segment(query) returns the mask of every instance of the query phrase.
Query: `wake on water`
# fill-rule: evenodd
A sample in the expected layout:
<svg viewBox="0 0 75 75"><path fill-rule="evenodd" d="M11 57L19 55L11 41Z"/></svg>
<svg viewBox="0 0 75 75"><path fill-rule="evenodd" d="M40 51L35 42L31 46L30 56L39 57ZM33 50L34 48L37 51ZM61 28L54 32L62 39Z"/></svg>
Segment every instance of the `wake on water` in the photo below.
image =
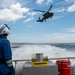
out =
<svg viewBox="0 0 75 75"><path fill-rule="evenodd" d="M43 53L43 56L48 56L48 58L55 58L68 57L74 57L75 56L75 52L73 49L73 51L65 49L67 48L62 48L50 45L42 44L31 44L27 45L29 44L25 45L27 44L20 46L22 47L17 46L17 49L16 47L13 51L12 49L13 55L13 60L21 60L28 59L32 59L33 54L38 53Z"/></svg>

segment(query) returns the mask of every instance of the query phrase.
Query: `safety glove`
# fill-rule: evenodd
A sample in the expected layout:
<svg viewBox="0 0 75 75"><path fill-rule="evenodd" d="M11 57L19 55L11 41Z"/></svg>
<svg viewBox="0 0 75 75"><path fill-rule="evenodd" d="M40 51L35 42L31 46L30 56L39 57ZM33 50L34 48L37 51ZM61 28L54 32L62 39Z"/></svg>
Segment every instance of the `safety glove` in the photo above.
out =
<svg viewBox="0 0 75 75"><path fill-rule="evenodd" d="M6 61L7 66L9 67L12 74L13 75L15 75L15 68L13 66L13 61L11 60L7 60L9 61Z"/></svg>

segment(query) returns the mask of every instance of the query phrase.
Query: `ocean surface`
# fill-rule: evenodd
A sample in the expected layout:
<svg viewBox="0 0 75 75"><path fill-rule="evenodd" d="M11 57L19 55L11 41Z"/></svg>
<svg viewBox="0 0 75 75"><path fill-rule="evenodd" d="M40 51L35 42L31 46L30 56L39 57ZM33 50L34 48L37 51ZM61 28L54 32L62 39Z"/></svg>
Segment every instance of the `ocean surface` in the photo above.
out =
<svg viewBox="0 0 75 75"><path fill-rule="evenodd" d="M42 43L44 44L40 43L37 44L33 43L11 43L13 58L13 60L20 60L24 59L22 60L27 59L32 59L32 57L33 57L35 53L43 53L43 56L48 56L48 58L55 58L68 57L75 57L75 43L51 43L53 44L49 43ZM72 59L71 62L73 64L75 64L75 59Z"/></svg>

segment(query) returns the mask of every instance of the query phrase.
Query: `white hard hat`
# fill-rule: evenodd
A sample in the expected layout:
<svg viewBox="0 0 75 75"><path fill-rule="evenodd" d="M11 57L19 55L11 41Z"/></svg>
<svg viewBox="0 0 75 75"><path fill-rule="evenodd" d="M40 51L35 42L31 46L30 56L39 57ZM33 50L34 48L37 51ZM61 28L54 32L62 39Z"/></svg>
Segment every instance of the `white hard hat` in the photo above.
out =
<svg viewBox="0 0 75 75"><path fill-rule="evenodd" d="M10 32L10 29L7 24L3 24L5 25L0 25L0 35L7 34L7 36Z"/></svg>

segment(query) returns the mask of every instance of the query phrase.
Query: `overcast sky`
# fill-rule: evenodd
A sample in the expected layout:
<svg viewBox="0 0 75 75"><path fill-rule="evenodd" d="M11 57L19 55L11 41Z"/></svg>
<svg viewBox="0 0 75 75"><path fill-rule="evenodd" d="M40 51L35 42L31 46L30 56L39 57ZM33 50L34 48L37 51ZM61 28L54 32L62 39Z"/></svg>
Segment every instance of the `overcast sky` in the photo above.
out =
<svg viewBox="0 0 75 75"><path fill-rule="evenodd" d="M0 0L0 25L5 23L8 24L11 30L10 31L10 36L9 34L8 39L12 42L16 42L33 43L75 43L75 0ZM33 9L41 10L46 11L50 8L50 5L53 5L52 9L49 11L54 13L54 17L53 15L52 19L50 18L46 20L46 23L45 21L41 23L36 21L37 19L38 21L38 17L42 18L44 13L42 12L34 11Z"/></svg>

